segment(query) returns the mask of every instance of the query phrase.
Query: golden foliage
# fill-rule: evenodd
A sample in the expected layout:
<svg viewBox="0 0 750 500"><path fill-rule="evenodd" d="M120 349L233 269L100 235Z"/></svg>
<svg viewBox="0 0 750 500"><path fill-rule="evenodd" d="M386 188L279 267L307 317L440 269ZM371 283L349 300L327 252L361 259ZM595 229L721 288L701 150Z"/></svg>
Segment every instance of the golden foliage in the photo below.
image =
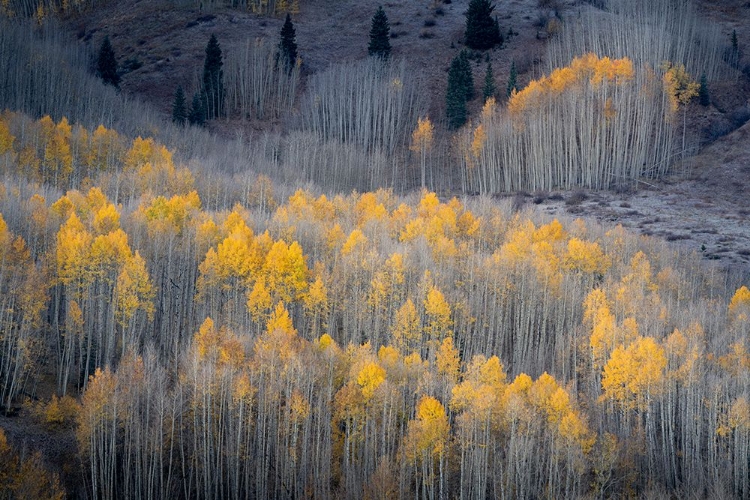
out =
<svg viewBox="0 0 750 500"><path fill-rule="evenodd" d="M344 256L348 256L354 254L361 257L367 248L368 238L358 229L354 229L350 234L342 246L341 253Z"/></svg>
<svg viewBox="0 0 750 500"><path fill-rule="evenodd" d="M641 337L627 347L620 346L616 347L604 368L602 379L603 398L615 401L627 409L643 409L648 405L650 398L660 392L667 361L664 349L652 337Z"/></svg>
<svg viewBox="0 0 750 500"><path fill-rule="evenodd" d="M418 347L421 343L422 336L420 325L420 319L415 306L411 299L408 299L399 309L396 314L393 329L391 333L395 343L402 352L408 352Z"/></svg>
<svg viewBox="0 0 750 500"><path fill-rule="evenodd" d="M607 57L599 58L595 54L589 53L583 56L575 58L568 67L556 69L549 75L536 80L532 80L524 89L511 95L508 104L509 111L513 114L518 114L526 110L533 109L541 100L555 97L572 88L588 84L596 88L604 84L612 83L618 85L631 81L634 76L634 68L631 60L627 58L613 59Z"/></svg>
<svg viewBox="0 0 750 500"><path fill-rule="evenodd" d="M602 250L598 243L581 240L577 238L571 238L568 242L567 253L564 259L566 268L588 274L602 276L607 272L611 265L611 261Z"/></svg>
<svg viewBox="0 0 750 500"><path fill-rule="evenodd" d="M416 413L416 419L409 422L405 446L407 457L411 460L424 456L429 457L444 454L450 429L444 406L436 399L430 396L422 396L417 404Z"/></svg>
<svg viewBox="0 0 750 500"><path fill-rule="evenodd" d="M687 72L683 64L673 64L669 62L665 62L662 67L665 72L663 78L664 89L669 97L672 112L676 112L680 105L685 105L690 102L693 98L697 97L700 86L697 82L693 81Z"/></svg>
<svg viewBox="0 0 750 500"><path fill-rule="evenodd" d="M452 337L449 336L444 338L440 346L436 355L436 365L438 373L446 377L450 383L456 383L458 379L460 368L460 359L458 350L454 345Z"/></svg>
<svg viewBox="0 0 750 500"><path fill-rule="evenodd" d="M15 138L11 133L9 126L5 119L0 115L0 156L13 151L13 145Z"/></svg>
<svg viewBox="0 0 750 500"><path fill-rule="evenodd" d="M451 335L450 329L452 326L451 313L451 309L440 290L433 286L429 291L425 299L424 304L426 318L425 333L429 340L440 342L447 336Z"/></svg>
<svg viewBox="0 0 750 500"><path fill-rule="evenodd" d="M750 315L750 290L745 286L738 288L732 298L728 307L729 314L739 321L746 321Z"/></svg>
<svg viewBox="0 0 750 500"><path fill-rule="evenodd" d="M357 382L366 401L367 400L371 399L377 389L386 380L386 372L380 365L374 362L368 362L359 372L357 376Z"/></svg>
<svg viewBox="0 0 750 500"><path fill-rule="evenodd" d="M282 302L278 302L273 312L266 325L266 331L272 333L278 330L279 331L289 334L296 334L293 324L288 311Z"/></svg>
<svg viewBox="0 0 750 500"><path fill-rule="evenodd" d="M423 152L430 149L433 141L433 126L428 116L424 118L419 117L417 126L412 134L412 142L410 147L412 151L419 152Z"/></svg>

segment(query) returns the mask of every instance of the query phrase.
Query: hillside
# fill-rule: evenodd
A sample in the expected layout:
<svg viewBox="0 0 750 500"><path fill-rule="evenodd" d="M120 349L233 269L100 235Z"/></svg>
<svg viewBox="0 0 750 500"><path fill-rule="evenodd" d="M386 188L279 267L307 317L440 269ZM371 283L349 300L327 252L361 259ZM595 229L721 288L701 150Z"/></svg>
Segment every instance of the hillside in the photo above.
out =
<svg viewBox="0 0 750 500"><path fill-rule="evenodd" d="M736 0L512 0L495 5L494 18L505 43L486 50L465 50L466 10L488 8L487 0L393 1L382 5L390 22L391 58L367 57L370 22L379 3L366 1L204 0L9 0L0 2L0 498L477 498L739 498L750 496L750 179L748 42L750 7ZM122 76L118 90L96 76L96 53L108 36ZM292 11L300 59L286 66L277 47L285 11ZM171 122L173 95L182 85L193 115L216 112L203 126ZM204 64L212 34L221 48L221 72ZM493 71L494 95L483 96L489 62ZM507 93L511 65L517 72L517 88Z"/></svg>
<svg viewBox="0 0 750 500"><path fill-rule="evenodd" d="M706 258L738 266L746 273L750 264L750 230L744 218L750 207L743 193L749 174L740 166L745 153L743 132L731 133L745 121L750 113L746 99L750 86L745 76L733 77L710 84L712 106L691 105L689 129L703 151L666 181L650 181L638 186L639 194L612 196L606 193L591 193L590 201L572 209L574 213L620 223L646 234L654 234L672 241L682 240L688 248L702 252ZM122 91L146 100L168 117L174 90L180 84L188 88L197 86L206 38L214 32L229 52L249 39L277 39L282 21L279 17L259 16L236 10L211 9L204 12L189 6L167 9L141 2L112 2L88 15L68 20L71 27L94 53L103 35L109 35L121 61L136 61L142 66L123 75ZM415 67L423 80L421 92L427 96L427 113L442 124L447 70L451 60L463 46L466 0L447 3L392 2L386 5L391 25L394 58L406 58L410 67ZM295 18L298 43L306 76L322 71L334 63L365 58L369 21L377 3L337 2L335 10L326 2L304 2ZM548 70L543 63L549 23L572 18L593 7L583 2L549 2L541 8L536 0L512 1L496 7L503 32L513 31L501 48L489 52L498 88L504 88L513 61L517 68L519 88ZM717 24L728 39L734 29L742 47L750 20L749 8L741 2L699 2L700 13ZM226 121L210 125L217 133L233 136L239 127L251 136L264 131L284 132L290 126L289 120ZM475 64L474 79L481 86L485 63ZM434 187L455 192L456 181L442 181ZM435 175L443 177L452 175L437 161ZM449 142L444 131L438 130L439 142ZM551 205L548 211L558 213L566 207ZM471 104L472 113L478 113L479 99ZM706 221L705 227L693 227L696 221ZM737 64L741 69L745 64L744 54Z"/></svg>

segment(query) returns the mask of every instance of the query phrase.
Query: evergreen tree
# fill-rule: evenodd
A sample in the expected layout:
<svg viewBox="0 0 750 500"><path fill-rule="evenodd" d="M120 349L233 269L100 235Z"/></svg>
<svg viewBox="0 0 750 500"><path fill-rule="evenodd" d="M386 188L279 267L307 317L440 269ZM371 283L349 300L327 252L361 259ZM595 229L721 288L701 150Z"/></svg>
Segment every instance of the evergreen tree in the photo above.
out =
<svg viewBox="0 0 750 500"><path fill-rule="evenodd" d="M468 60L463 51L459 56L455 57L452 61L448 76L448 85L446 93L446 114L450 127L456 129L465 123L467 115L466 103L469 97L469 92L471 88L473 94L473 80L470 69L467 78L466 67Z"/></svg>
<svg viewBox="0 0 750 500"><path fill-rule="evenodd" d="M507 85L507 96L509 97L512 95L513 91L517 91L517 73L514 61L511 65L509 77Z"/></svg>
<svg viewBox="0 0 750 500"><path fill-rule="evenodd" d="M203 105L204 115L205 119L211 119L222 115L224 102L223 69L222 52L216 37L212 34L205 50L206 55L204 65L202 84L203 84L201 93L204 99Z"/></svg>
<svg viewBox="0 0 750 500"><path fill-rule="evenodd" d="M494 97L496 89L491 62L488 62L484 81L483 94L483 98L485 102L489 97Z"/></svg>
<svg viewBox="0 0 750 500"><path fill-rule="evenodd" d="M99 51L97 62L97 73L104 83L119 88L120 77L117 71L117 63L114 51L109 40L109 36L105 36Z"/></svg>
<svg viewBox="0 0 750 500"><path fill-rule="evenodd" d="M187 118L187 107L186 98L182 86L178 86L175 93L172 108L172 121L179 125L185 125Z"/></svg>
<svg viewBox="0 0 750 500"><path fill-rule="evenodd" d="M285 22L280 33L281 39L279 45L279 56L288 72L295 66L297 58L296 32L293 24L291 20L291 16L287 13Z"/></svg>
<svg viewBox="0 0 750 500"><path fill-rule="evenodd" d="M700 104L703 106L708 106L710 103L710 98L708 89L707 84L707 78L704 72L700 79L700 83L698 95Z"/></svg>
<svg viewBox="0 0 750 500"><path fill-rule="evenodd" d="M471 0L465 14L466 18L465 43L469 48L477 50L486 50L502 43L502 39L497 20L492 18L492 13L495 7L490 0Z"/></svg>
<svg viewBox="0 0 750 500"><path fill-rule="evenodd" d="M370 34L370 40L367 53L371 56L376 56L384 59L388 59L391 53L389 21L381 5L372 19Z"/></svg>
<svg viewBox="0 0 750 500"><path fill-rule="evenodd" d="M205 111L203 105L205 99L200 92L196 92L193 96L191 105L190 110L188 114L188 122L192 125L204 126L205 121Z"/></svg>
<svg viewBox="0 0 750 500"><path fill-rule="evenodd" d="M733 52L737 52L738 50L738 40L736 32L736 30L733 30L731 37L731 43Z"/></svg>
<svg viewBox="0 0 750 500"><path fill-rule="evenodd" d="M459 70L460 80L460 85L462 86L466 101L474 99L475 94L473 74L467 51L462 50L458 57L460 72Z"/></svg>

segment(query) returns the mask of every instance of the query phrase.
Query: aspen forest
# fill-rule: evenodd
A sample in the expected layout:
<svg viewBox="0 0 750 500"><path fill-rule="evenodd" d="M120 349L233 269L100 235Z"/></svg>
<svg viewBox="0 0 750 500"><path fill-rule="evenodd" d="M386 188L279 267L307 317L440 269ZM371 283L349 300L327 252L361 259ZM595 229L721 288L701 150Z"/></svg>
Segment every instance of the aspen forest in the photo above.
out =
<svg viewBox="0 0 750 500"><path fill-rule="evenodd" d="M750 498L750 264L715 263L702 248L573 211L552 212L525 197L566 200L605 192L637 194L690 179L692 160L708 147L699 95L711 91L712 109L746 102L750 69L742 69L741 41L707 16L703 0L523 0L514 7L486 0L364 2L315 0L154 0L0 0L0 499L468 499ZM159 47L136 24L153 22L195 40ZM472 12L489 12L489 48L471 49ZM97 50L111 41L117 62L114 85L97 68ZM391 30L377 54L368 53L368 37ZM465 122L457 126L451 108L465 112ZM341 24L358 14L357 27Z"/></svg>

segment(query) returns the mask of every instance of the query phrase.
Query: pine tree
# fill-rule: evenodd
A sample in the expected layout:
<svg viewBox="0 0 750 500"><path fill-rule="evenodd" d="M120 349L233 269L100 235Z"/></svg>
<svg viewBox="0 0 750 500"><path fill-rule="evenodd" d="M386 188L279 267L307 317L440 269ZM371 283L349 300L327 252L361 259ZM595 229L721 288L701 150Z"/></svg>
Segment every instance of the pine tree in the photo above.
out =
<svg viewBox="0 0 750 500"><path fill-rule="evenodd" d="M179 125L185 125L187 118L187 107L186 98L182 87L181 85L177 87L174 97L172 108L172 121Z"/></svg>
<svg viewBox="0 0 750 500"><path fill-rule="evenodd" d="M381 5L372 19L370 34L370 40L367 53L371 56L376 56L385 59L389 58L391 53L390 36L390 28L388 19Z"/></svg>
<svg viewBox="0 0 750 500"><path fill-rule="evenodd" d="M502 39L497 21L492 17L492 13L495 7L490 0L471 0L465 14L466 18L465 43L469 48L477 50L486 50L502 43Z"/></svg>
<svg viewBox="0 0 750 500"><path fill-rule="evenodd" d="M699 101L702 106L708 106L710 103L710 98L708 89L707 84L707 78L705 73L702 73L700 80L700 85L698 93Z"/></svg>
<svg viewBox="0 0 750 500"><path fill-rule="evenodd" d="M117 71L117 63L114 51L109 40L109 36L105 36L99 51L97 62L97 74L102 79L105 84L114 86L115 88L119 88L120 77Z"/></svg>
<svg viewBox="0 0 750 500"><path fill-rule="evenodd" d="M483 94L483 98L485 102L489 97L494 97L496 89L491 62L488 62L484 81Z"/></svg>
<svg viewBox="0 0 750 500"><path fill-rule="evenodd" d="M223 67L222 54L221 49L216 37L212 34L205 50L206 55L204 64L202 94L204 98L203 106L205 119L211 119L222 115L223 111L224 97L223 74L222 65Z"/></svg>
<svg viewBox="0 0 750 500"><path fill-rule="evenodd" d="M517 91L517 73L514 61L511 65L509 77L507 87L507 96L509 97L512 95L513 91Z"/></svg>
<svg viewBox="0 0 750 500"><path fill-rule="evenodd" d="M188 122L192 125L204 126L205 121L205 111L203 105L205 99L200 92L196 92L193 96L191 106L188 115Z"/></svg>
<svg viewBox="0 0 750 500"><path fill-rule="evenodd" d="M279 56L288 72L296 65L297 56L296 32L289 13L287 14L285 22L280 33L281 39L279 45Z"/></svg>
<svg viewBox="0 0 750 500"><path fill-rule="evenodd" d="M462 61L463 57L460 55L453 59L448 76L448 85L446 95L446 114L450 127L455 129L464 124L466 120L467 111L466 107L467 97L467 87L466 76Z"/></svg>
<svg viewBox="0 0 750 500"><path fill-rule="evenodd" d="M474 100L475 94L473 74L467 51L463 50L459 55L460 83L463 88L465 94L465 98L467 101Z"/></svg>

